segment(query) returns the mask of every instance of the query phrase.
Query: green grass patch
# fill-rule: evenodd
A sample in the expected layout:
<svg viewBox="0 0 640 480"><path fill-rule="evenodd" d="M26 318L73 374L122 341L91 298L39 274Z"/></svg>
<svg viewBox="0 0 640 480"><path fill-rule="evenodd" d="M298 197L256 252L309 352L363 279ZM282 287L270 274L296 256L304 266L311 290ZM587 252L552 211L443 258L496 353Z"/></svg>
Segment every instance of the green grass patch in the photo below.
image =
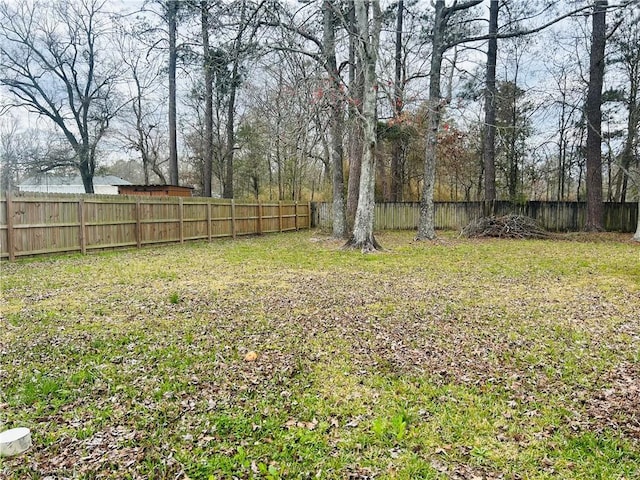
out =
<svg viewBox="0 0 640 480"><path fill-rule="evenodd" d="M0 460L0 477L12 480L27 478L185 478L207 480L229 478L384 478L395 479L500 478L514 479L635 478L640 464L637 385L640 381L640 266L638 246L615 234L530 241L464 240L445 232L437 242L413 242L413 232L385 232L378 236L386 250L370 256L340 249L342 243L313 232L297 233L80 256L53 257L3 264L0 311L0 418L6 427L31 427L34 447L21 457Z"/></svg>

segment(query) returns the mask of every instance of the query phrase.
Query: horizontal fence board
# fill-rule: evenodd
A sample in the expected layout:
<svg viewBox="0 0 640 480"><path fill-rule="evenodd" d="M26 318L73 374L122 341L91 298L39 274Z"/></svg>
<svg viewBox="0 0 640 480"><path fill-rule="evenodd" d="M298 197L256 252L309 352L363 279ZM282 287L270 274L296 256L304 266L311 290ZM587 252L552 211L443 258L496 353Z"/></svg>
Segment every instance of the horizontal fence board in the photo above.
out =
<svg viewBox="0 0 640 480"><path fill-rule="evenodd" d="M547 230L559 232L568 231L579 231L584 227L586 220L586 202L552 202L532 201L521 204L515 204L505 201L494 202L435 202L434 222L437 229L460 230L474 220L489 215L501 216L509 214L519 214L534 218ZM403 202L401 203L379 203L375 205L375 215L374 226L375 230L400 229L417 229L419 218L420 204L416 202ZM634 232L637 226L638 206L637 202L622 203L608 202L604 204L604 227L608 231ZM313 217L312 226L327 230L332 230L332 205L328 202L313 203Z"/></svg>
<svg viewBox="0 0 640 480"><path fill-rule="evenodd" d="M53 253L83 252L104 249L140 247L147 245L177 243L243 235L280 232L310 227L310 203L275 203L237 202L225 199L96 195L33 194L24 193L19 195L0 198L0 258L12 258Z"/></svg>

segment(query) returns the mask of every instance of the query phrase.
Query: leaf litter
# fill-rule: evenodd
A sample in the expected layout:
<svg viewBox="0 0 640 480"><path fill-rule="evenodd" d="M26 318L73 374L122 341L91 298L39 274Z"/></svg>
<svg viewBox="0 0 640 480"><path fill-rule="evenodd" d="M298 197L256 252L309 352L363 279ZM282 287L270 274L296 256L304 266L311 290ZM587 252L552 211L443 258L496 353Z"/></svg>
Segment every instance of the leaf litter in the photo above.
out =
<svg viewBox="0 0 640 480"><path fill-rule="evenodd" d="M192 246L186 258L178 248L7 265L2 293L14 303L2 317L0 380L9 387L2 394L3 414L10 423L27 423L34 431L37 444L25 457L0 462L0 471L10 479L33 474L44 478L198 478L202 468L187 457L204 458L216 452L239 459L229 472L219 465L206 470L223 477L263 476L260 468L290 435L307 435L340 447L326 458L304 459L307 468L330 478L384 478L393 476L410 451L419 451L412 460L447 478L520 478L507 466L469 454L474 450L452 437L431 447L415 444L404 449L386 448L368 467L356 452L370 447L350 438L366 433L373 412L384 406L390 394L373 385L382 379L394 385L424 384L502 396L505 406L494 434L497 442L522 450L538 442L550 442L559 430L613 435L638 447L638 368L634 358L640 345L639 290L620 278L620 289L611 290L607 281L585 283L582 274L541 271L532 275L529 261L508 268L494 264L483 266L482 248L504 250L499 242L455 240L434 247L445 260L437 265L428 246L410 245L402 235L383 237L392 247L372 261L358 254L341 252L330 242L314 242L298 233L293 243L304 253L294 257L273 240L251 239L242 245L256 248L250 263L226 262L228 255L240 255L232 244ZM349 408L362 404L363 412L346 415L333 405L328 412L305 405L305 397L321 397L317 371L332 371L339 358L348 362L342 374L358 377L328 398ZM566 406L565 416L539 430L547 410L556 408L549 396ZM143 268L148 278L122 277L111 266L124 257L129 269ZM439 404L454 406L461 401L454 393L436 397ZM525 258L530 243L510 243L508 248ZM295 475L294 456L281 474ZM424 423L435 422L438 415L423 411ZM244 465L243 452L253 449L255 455ZM630 261L635 253L629 248L619 261ZM621 248L618 244L603 242L598 248ZM73 267L81 268L82 278L74 279ZM524 432L510 432L509 424L517 424ZM45 275L51 288L40 286Z"/></svg>

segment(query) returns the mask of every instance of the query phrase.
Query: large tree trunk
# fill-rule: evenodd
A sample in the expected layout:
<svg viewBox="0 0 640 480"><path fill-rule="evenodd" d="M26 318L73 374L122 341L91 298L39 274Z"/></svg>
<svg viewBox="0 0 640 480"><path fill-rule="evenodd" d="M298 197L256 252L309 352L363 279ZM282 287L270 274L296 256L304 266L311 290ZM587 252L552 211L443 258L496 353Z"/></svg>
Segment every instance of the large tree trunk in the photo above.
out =
<svg viewBox="0 0 640 480"><path fill-rule="evenodd" d="M375 205L374 195L375 189L375 156L377 139L376 124L376 108L377 96L376 71L381 23L380 5L378 0L372 0L371 5L372 9L372 25L369 25L368 6L362 2L356 2L356 14L359 32L358 41L358 52L362 62L364 73L364 98L362 110L364 140L364 149L361 170L358 206L356 212L353 233L346 246L360 249L364 252L376 251L380 246L374 238L373 232Z"/></svg>
<svg viewBox="0 0 640 480"><path fill-rule="evenodd" d="M485 118L483 152L484 178L485 201L492 201L496 200L495 155L496 113L496 72L497 50L497 38L499 5L497 0L491 0L490 5L489 33L490 37L488 45L485 86Z"/></svg>
<svg viewBox="0 0 640 480"><path fill-rule="evenodd" d="M365 79L366 88L364 97L363 112L365 118L363 131L364 135L363 142L364 146L361 166L358 204L356 212L352 237L348 243L350 247L358 248L365 252L374 251L380 247L373 235L375 204L374 194L375 190L375 152L376 148L375 111L376 92L369 79ZM376 74L367 68L366 77Z"/></svg>
<svg viewBox="0 0 640 480"><path fill-rule="evenodd" d="M350 124L349 159L349 171L347 193L347 209L346 213L348 229L351 230L355 220L355 215L359 199L359 189L361 173L361 167L363 152L363 129L361 117L362 113L362 103L363 97L360 79L356 79L356 83L355 98L358 102L358 106L353 106ZM361 77L357 73L356 78Z"/></svg>
<svg viewBox="0 0 640 480"><path fill-rule="evenodd" d="M403 65L402 50L403 17L404 15L404 0L398 0L398 6L396 28L395 59L394 96L393 106L395 119L400 122L403 106L403 82L402 69ZM391 178L390 190L391 202L398 202L402 200L402 175L401 171L402 165L403 145L404 141L401 136L397 136L393 141L391 163L391 170L390 174Z"/></svg>
<svg viewBox="0 0 640 480"><path fill-rule="evenodd" d="M349 139L348 143L349 151L349 169L347 191L346 219L348 231L352 231L355 220L355 215L357 210L363 150L363 132L361 119L363 98L363 78L362 65L356 53L358 33L358 29L355 17L355 1L351 0L349 4L348 20L349 30L349 110Z"/></svg>
<svg viewBox="0 0 640 480"><path fill-rule="evenodd" d="M89 157L89 153L84 148L79 152L77 152L80 160L78 164L81 177L86 194L92 194L95 192L94 189L93 179L94 173L93 163Z"/></svg>
<svg viewBox="0 0 640 480"><path fill-rule="evenodd" d="M594 5L594 10L592 18L592 29L590 59L589 84L585 109L587 122L586 162L587 170L586 180L587 196L587 215L585 230L590 231L598 231L603 230L603 195L602 180L601 135L601 113L602 93L605 65L604 60L606 37L606 9L608 4L607 0L597 0Z"/></svg>
<svg viewBox="0 0 640 480"><path fill-rule="evenodd" d="M209 47L209 8L208 1L204 0L200 4L201 12L203 50L205 94L205 122L203 176L203 196L208 197L212 197L212 175L213 153L213 78Z"/></svg>
<svg viewBox="0 0 640 480"><path fill-rule="evenodd" d="M333 207L333 236L336 238L344 238L347 234L345 205L344 190L343 155L343 113L339 105L332 105L331 133L332 139L331 160L333 199L332 203Z"/></svg>
<svg viewBox="0 0 640 480"><path fill-rule="evenodd" d="M347 236L344 190L343 155L343 138L344 122L343 101L341 91L341 80L336 61L335 44L335 6L332 0L324 0L323 7L324 38L323 38L326 67L330 77L331 85L331 113L330 117L332 186L333 192L333 238L343 238Z"/></svg>
<svg viewBox="0 0 640 480"><path fill-rule="evenodd" d="M416 240L431 240L436 238L433 197L435 182L435 174L437 158L437 137L440 121L442 105L440 88L444 38L444 31L446 27L445 4L443 0L438 0L436 6L432 44L432 54L430 70L430 81L428 107L429 107L424 170L423 186L421 195L419 225Z"/></svg>
<svg viewBox="0 0 640 480"><path fill-rule="evenodd" d="M434 209L434 199L435 176L437 157L437 136L441 114L441 104L439 99L428 101L429 109L428 131L427 131L423 182L423 186L421 194L420 211L418 230L416 240L431 240L436 239Z"/></svg>
<svg viewBox="0 0 640 480"><path fill-rule="evenodd" d="M177 28L176 19L178 6L178 2L174 0L168 0L167 5L169 37L169 64L168 68L169 84L169 162L169 170L170 184L175 185L179 185L178 170L177 145L177 123L176 100L176 63L177 59L176 40L176 34Z"/></svg>

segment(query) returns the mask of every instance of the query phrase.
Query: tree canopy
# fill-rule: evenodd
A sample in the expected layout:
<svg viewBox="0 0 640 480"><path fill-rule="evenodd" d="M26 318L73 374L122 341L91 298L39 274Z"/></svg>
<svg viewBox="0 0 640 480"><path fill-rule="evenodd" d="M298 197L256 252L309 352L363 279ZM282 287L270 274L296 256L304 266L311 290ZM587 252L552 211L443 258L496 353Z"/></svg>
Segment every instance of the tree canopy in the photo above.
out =
<svg viewBox="0 0 640 480"><path fill-rule="evenodd" d="M421 201L423 205L418 238L434 238L431 202L435 200L586 200L597 206L604 200L620 201L637 199L638 141L638 24L640 9L637 1L534 2L489 0L419 2L414 0L383 1L362 13L358 1L319 0L300 3L252 0L181 2L141 2L128 10L103 0L45 2L0 2L2 131L15 139L2 143L6 159L15 159L14 144L24 137L38 138L34 145L57 144L59 148L42 148L3 164L3 186L14 186L28 173L71 168L80 173L89 193L95 169L117 174L120 165L137 165L136 177L147 183L191 184L199 195L235 198L327 200L333 203L335 237L352 237L357 205L370 201L360 197L363 169L375 201ZM370 70L371 51L362 46L380 24L375 70Z"/></svg>

